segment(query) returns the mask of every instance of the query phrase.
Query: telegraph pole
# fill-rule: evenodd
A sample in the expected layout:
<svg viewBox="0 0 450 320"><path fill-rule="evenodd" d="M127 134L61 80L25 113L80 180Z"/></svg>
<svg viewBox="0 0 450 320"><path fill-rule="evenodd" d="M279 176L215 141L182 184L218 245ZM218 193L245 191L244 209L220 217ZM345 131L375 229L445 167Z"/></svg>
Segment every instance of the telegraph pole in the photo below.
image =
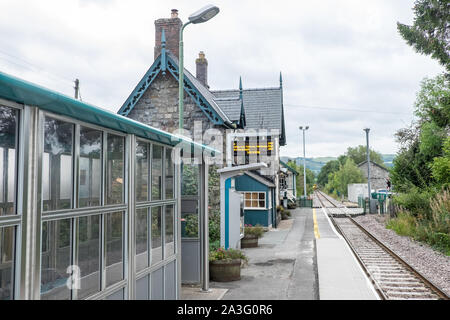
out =
<svg viewBox="0 0 450 320"><path fill-rule="evenodd" d="M74 86L75 92L75 99L77 99L78 101L79 97L79 79L75 79L74 84L75 82L75 88Z"/></svg>

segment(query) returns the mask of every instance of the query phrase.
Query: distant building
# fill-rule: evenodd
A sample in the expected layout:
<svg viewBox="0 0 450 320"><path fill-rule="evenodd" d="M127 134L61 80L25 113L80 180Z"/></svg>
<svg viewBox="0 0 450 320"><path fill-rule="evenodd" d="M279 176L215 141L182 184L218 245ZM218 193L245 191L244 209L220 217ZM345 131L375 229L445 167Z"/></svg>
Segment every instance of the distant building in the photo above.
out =
<svg viewBox="0 0 450 320"><path fill-rule="evenodd" d="M295 202L297 197L296 186L296 176L300 174L293 168L286 163L280 160L280 176L279 180L280 198L284 198L285 194L288 199Z"/></svg>
<svg viewBox="0 0 450 320"><path fill-rule="evenodd" d="M386 182L389 177L389 170L382 166L372 161L370 161L371 165L370 166L371 180L370 178L371 188L372 190L381 189L385 189L387 188L387 184ZM367 161L365 161L359 164L358 163L358 167L367 180L368 176L367 168L368 170Z"/></svg>

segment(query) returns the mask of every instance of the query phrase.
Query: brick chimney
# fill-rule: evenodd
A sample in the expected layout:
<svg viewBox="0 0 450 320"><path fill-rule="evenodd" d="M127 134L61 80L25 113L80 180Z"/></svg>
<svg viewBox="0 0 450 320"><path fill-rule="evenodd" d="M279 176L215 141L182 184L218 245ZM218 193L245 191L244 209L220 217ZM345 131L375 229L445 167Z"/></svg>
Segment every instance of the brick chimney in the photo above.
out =
<svg viewBox="0 0 450 320"><path fill-rule="evenodd" d="M196 77L203 85L209 89L209 85L207 83L207 70L208 62L203 51L200 51L199 56L200 57L196 59Z"/></svg>
<svg viewBox="0 0 450 320"><path fill-rule="evenodd" d="M161 39L162 29L166 30L165 31L166 43L166 49L168 50L178 58L179 58L179 32L182 26L182 21L178 17L178 9L171 9L171 18L163 18L155 20L155 37L154 58L155 60L161 51Z"/></svg>

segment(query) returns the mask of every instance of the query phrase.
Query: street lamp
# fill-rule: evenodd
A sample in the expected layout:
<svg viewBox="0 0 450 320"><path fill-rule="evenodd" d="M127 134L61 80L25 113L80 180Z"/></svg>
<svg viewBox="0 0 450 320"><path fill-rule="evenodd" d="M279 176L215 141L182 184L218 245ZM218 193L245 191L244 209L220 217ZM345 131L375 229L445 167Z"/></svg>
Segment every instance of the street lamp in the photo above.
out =
<svg viewBox="0 0 450 320"><path fill-rule="evenodd" d="M366 145L367 155L368 174L368 190L369 208L369 213L371 213L371 204L370 206L371 200L371 188L370 177L371 179L370 172L370 158L369 139L369 133L370 129L368 128L364 128L366 129L362 129L366 132L366 141L367 147Z"/></svg>
<svg viewBox="0 0 450 320"><path fill-rule="evenodd" d="M184 24L180 30L179 39L179 129L182 130L183 128L184 98L184 73L183 40L183 31L186 26L190 24L196 24L205 22L209 20L215 16L220 11L218 7L213 5L208 5L190 15L188 18L189 21Z"/></svg>
<svg viewBox="0 0 450 320"><path fill-rule="evenodd" d="M305 128L302 127L304 126L300 126L299 129L303 131L303 158L304 176L304 198L306 199L307 196L306 191L306 167L305 150L305 131L309 129L309 126L305 126Z"/></svg>

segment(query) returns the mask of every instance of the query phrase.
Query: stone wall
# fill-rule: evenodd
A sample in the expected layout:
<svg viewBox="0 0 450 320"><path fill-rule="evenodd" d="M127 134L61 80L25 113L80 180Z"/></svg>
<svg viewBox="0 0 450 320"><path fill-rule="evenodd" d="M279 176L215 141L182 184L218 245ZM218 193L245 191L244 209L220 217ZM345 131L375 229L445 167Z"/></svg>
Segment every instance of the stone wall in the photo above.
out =
<svg viewBox="0 0 450 320"><path fill-rule="evenodd" d="M387 189L386 180L389 176L389 171L371 163L370 169L371 175L371 188L372 190L381 189ZM357 167L361 170L361 171L366 179L367 179L368 175L367 171L368 167L367 166L367 162Z"/></svg>
<svg viewBox="0 0 450 320"><path fill-rule="evenodd" d="M168 132L172 132L178 128L179 111L178 110L178 82L168 71L165 75L159 74L149 87L135 106L127 116L133 119ZM194 121L201 121L203 132L210 128L216 128L223 131L223 128L214 125L189 96L185 91L184 102L184 128L193 132Z"/></svg>

